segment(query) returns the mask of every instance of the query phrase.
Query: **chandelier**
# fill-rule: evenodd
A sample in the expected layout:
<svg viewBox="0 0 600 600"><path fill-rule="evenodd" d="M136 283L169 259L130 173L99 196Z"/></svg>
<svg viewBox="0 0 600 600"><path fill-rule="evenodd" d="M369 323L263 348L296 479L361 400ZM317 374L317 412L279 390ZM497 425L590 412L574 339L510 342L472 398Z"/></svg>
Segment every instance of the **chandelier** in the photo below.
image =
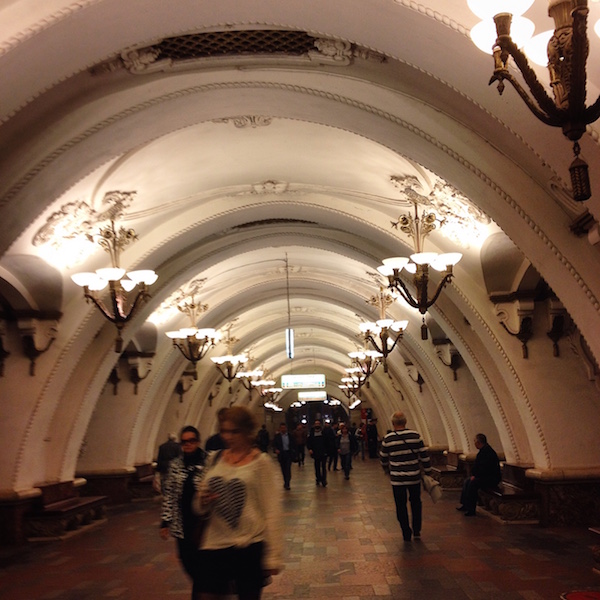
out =
<svg viewBox="0 0 600 600"><path fill-rule="evenodd" d="M337 386L345 395L349 399L356 395L360 395L361 389L367 379L360 367L354 365L345 369L347 376L341 378L341 384Z"/></svg>
<svg viewBox="0 0 600 600"><path fill-rule="evenodd" d="M86 301L92 303L98 308L105 318L116 326L118 334L115 344L115 351L121 353L123 344L122 333L123 326L135 316L139 308L150 296L147 290L147 286L151 285L159 278L153 270L139 270L127 272L118 265L121 251L138 237L134 230L120 227L118 231L112 218L108 227L100 228L98 236L87 235L89 240L98 244L110 255L112 267L98 269L94 272L83 272L74 274L70 277L75 283L83 288ZM100 293L109 286L110 301L105 304L100 297ZM132 291L132 297L128 296Z"/></svg>
<svg viewBox="0 0 600 600"><path fill-rule="evenodd" d="M288 322L288 326L286 329L286 354L287 358L292 359L294 358L294 331L291 325L290 293L289 280L289 269L288 256L286 252L285 258L286 280L287 308Z"/></svg>
<svg viewBox="0 0 600 600"><path fill-rule="evenodd" d="M252 396L252 392L256 387L256 382L261 380L260 379L263 375L263 371L256 369L252 371L238 371L236 374L236 378L239 379L242 384L249 393L249 399L251 400Z"/></svg>
<svg viewBox="0 0 600 600"><path fill-rule="evenodd" d="M380 314L380 318L375 322L364 322L359 324L359 328L363 335L365 344L370 343L375 349L376 354L370 354L371 363L376 360L382 359L384 372L388 373L387 359L388 355L394 350L408 324L408 320L396 321L386 318L386 309L394 300L385 292L383 288L380 288L379 294L370 298L367 303L378 306ZM379 363L378 361L372 368L371 372L373 372ZM379 343L375 339L379 338ZM363 353L368 352L363 349Z"/></svg>
<svg viewBox="0 0 600 600"><path fill-rule="evenodd" d="M225 342L228 354L216 357L211 357L211 359L215 364L220 373L229 381L229 393L232 394L232 389L231 382L236 379L237 374L240 370L244 363L248 362L248 357L244 354L233 355L232 351L233 345L239 341L238 339L231 336L231 323L226 327L227 337L224 341Z"/></svg>
<svg viewBox="0 0 600 600"><path fill-rule="evenodd" d="M417 202L414 202L414 218L409 212L400 216L397 222L391 223L395 227L399 226L401 230L412 238L415 251L409 258L403 257L395 257L384 259L382 266L378 267L378 271L388 279L388 288L399 295L412 307L418 309L423 316L423 323L421 329L421 336L424 341L428 338L424 315L427 311L437 300L445 286L453 279L453 266L461 260L463 254L455 252L440 254L433 252L423 252L424 239L436 228L437 216L432 212L428 213L423 210L419 217ZM429 285L430 267L442 273L442 277L433 294L429 296ZM403 268L411 275L416 292L414 297L400 276ZM386 355L385 350L381 347L380 351Z"/></svg>
<svg viewBox="0 0 600 600"><path fill-rule="evenodd" d="M191 326L174 331L166 332L166 335L173 340L173 346L177 348L185 358L195 366L220 339L220 335L214 328L205 328L199 329L195 326L197 321L198 315L208 309L208 305L204 304L197 305L192 296L189 301L182 301L177 304L178 310L188 316L190 321Z"/></svg>
<svg viewBox="0 0 600 600"><path fill-rule="evenodd" d="M363 350L359 350L348 353L348 354L352 361L352 366L360 369L365 378L366 387L369 387L369 378L375 371L381 362L384 355L377 350L371 350L364 348Z"/></svg>
<svg viewBox="0 0 600 600"><path fill-rule="evenodd" d="M485 19L491 16L495 24L497 38L493 47L494 71L489 83L497 82L498 93L503 94L506 80L512 85L532 113L542 122L553 127L561 127L564 135L573 143L574 159L569 168L571 178L573 198L577 201L584 201L590 198L591 192L587 163L580 157L579 140L586 130L586 126L600 118L600 97L592 106L586 107L586 63L589 51L589 42L587 36L587 19L589 11L587 0L549 0L548 12L554 21L555 27L547 47L548 67L553 96L553 100L547 93L530 66L526 56L511 37L511 25L514 17L517 21L523 21L521 14L531 6L533 0L505 0L495 3L490 0L468 0L469 7L480 18ZM524 80L530 93L518 82L509 70L509 57L512 57Z"/></svg>

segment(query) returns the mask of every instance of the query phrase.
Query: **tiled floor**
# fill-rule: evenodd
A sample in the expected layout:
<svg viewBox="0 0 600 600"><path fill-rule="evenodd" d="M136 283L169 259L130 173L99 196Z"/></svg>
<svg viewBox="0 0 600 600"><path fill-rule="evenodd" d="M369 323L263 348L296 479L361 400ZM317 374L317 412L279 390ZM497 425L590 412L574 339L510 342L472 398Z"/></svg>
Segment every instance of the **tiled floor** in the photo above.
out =
<svg viewBox="0 0 600 600"><path fill-rule="evenodd" d="M424 524L421 541L403 542L396 522L390 485L376 460L358 461L348 482L341 472L330 472L328 489L315 486L311 463L301 470L294 464L292 491L285 492L286 538L286 568L264 592L264 600L304 598L358 600L364 598L450 600L556 600L564 593L575 590L600 590L600 576L592 571L591 534L585 529L543 529L532 525L506 526L484 516L468 519L454 509L458 493L445 491L443 500L434 505L424 496ZM190 587L177 562L173 541L163 542L158 535L159 502L147 501L111 511L108 522L69 540L31 547L2 557L0 564L0 598L4 600L189 599Z"/></svg>

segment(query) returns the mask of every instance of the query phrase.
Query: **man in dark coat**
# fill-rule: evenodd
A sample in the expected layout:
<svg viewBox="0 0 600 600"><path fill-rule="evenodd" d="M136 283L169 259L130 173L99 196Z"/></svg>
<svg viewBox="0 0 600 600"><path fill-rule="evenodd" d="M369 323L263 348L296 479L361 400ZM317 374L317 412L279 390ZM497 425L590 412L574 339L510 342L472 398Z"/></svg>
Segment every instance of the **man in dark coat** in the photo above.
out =
<svg viewBox="0 0 600 600"><path fill-rule="evenodd" d="M479 451L476 457L474 465L471 472L471 476L465 480L461 495L461 506L457 507L457 510L463 511L465 516L475 516L478 497L478 490L497 487L501 480L501 472L499 458L493 448L487 443L487 439L484 434L480 433L475 436L475 446Z"/></svg>
<svg viewBox="0 0 600 600"><path fill-rule="evenodd" d="M308 448L310 456L314 459L316 486L321 485L327 488L327 459L332 453L336 452L335 443L335 438L332 430L330 427L323 429L320 420L315 420L314 424L308 436L306 446Z"/></svg>
<svg viewBox="0 0 600 600"><path fill-rule="evenodd" d="M294 437L289 434L286 423L280 423L279 430L274 436L273 445L274 451L278 459L283 477L284 483L284 489L289 490L291 478L291 465L296 455L296 450Z"/></svg>
<svg viewBox="0 0 600 600"><path fill-rule="evenodd" d="M181 445L176 441L177 437L175 433L169 433L168 440L160 445L158 451L156 470L160 474L161 492L168 472L170 461L181 454Z"/></svg>

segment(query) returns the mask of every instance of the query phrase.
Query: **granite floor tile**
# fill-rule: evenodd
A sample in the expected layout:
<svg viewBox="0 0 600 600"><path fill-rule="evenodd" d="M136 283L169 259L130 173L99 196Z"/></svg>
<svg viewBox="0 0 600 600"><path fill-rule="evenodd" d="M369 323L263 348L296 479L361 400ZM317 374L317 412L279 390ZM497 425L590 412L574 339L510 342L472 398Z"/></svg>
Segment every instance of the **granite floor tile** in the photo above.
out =
<svg viewBox="0 0 600 600"><path fill-rule="evenodd" d="M375 460L356 461L350 482L337 472L330 472L328 488L316 488L311 465L293 471L292 490L284 495L286 569L263 591L264 600L320 599L371 600L558 600L561 594L572 590L600 590L600 575L594 573L591 547L595 542L585 528L542 528L531 525L506 526L484 516L466 520L454 510L459 493L446 491L441 501L434 506L425 495L422 540L404 544L396 518L389 482ZM190 598L190 585L177 560L174 541L163 542L158 536L159 502L147 501L111 510L106 524L58 543L37 544L0 553L0 599L5 600L149 600Z"/></svg>

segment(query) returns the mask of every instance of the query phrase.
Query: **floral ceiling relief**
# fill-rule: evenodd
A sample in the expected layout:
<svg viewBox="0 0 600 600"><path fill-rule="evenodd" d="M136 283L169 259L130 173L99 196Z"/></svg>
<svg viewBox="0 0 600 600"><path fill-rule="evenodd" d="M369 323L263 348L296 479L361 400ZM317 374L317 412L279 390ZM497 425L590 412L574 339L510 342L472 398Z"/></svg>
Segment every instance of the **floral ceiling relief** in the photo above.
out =
<svg viewBox="0 0 600 600"><path fill-rule="evenodd" d="M156 325L160 325L169 321L181 313L186 313L185 308L191 301L197 304L197 314L207 311L208 305L200 303L198 294L206 282L206 278L197 277L179 288L174 292L164 301L160 305L152 314L148 320Z"/></svg>
<svg viewBox="0 0 600 600"><path fill-rule="evenodd" d="M415 176L391 176L390 180L400 191L401 195L400 200L411 204L415 204L434 213L436 218L436 227L442 234L453 242L463 247L468 247L472 244L476 243L480 244L488 234L488 227L492 222L490 218L455 188L438 177L433 176L434 184L428 188ZM396 228L400 225L401 217L397 222L392 222L392 226Z"/></svg>
<svg viewBox="0 0 600 600"><path fill-rule="evenodd" d="M102 225L110 221L115 221L122 217L127 209L131 206L136 192L109 191L105 194L102 200L100 210L96 210L89 204L84 201L71 202L63 205L49 216L45 223L35 234L32 240L32 246L43 249L45 259L54 266L71 268L83 263L90 256L98 250L98 244L94 242L94 237Z"/></svg>

